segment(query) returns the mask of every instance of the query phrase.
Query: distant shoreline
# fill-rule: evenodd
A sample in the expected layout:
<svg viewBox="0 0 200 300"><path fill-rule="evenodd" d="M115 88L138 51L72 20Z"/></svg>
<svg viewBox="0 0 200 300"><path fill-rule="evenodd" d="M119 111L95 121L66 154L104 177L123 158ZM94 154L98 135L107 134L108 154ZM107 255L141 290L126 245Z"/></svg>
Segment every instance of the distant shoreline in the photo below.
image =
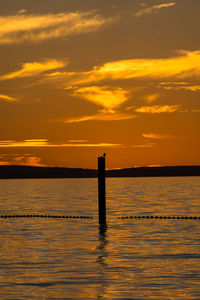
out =
<svg viewBox="0 0 200 300"><path fill-rule="evenodd" d="M24 166L9 166L5 165L0 167L0 179L30 179L39 178L37 179L46 178L97 178L99 172L95 169L70 168L52 167L46 167ZM164 166L162 167L144 167L128 168L113 170L106 170L106 177L171 177L194 176L200 176L200 166Z"/></svg>

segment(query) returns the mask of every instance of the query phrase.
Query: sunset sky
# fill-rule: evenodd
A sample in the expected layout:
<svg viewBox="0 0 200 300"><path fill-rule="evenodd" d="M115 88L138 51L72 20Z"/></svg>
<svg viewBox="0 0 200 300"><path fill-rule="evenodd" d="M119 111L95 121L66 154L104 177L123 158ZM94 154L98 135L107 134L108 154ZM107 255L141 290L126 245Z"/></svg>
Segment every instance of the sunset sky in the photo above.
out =
<svg viewBox="0 0 200 300"><path fill-rule="evenodd" d="M107 152L107 168L116 168L159 165L200 165L200 17L200 1L196 0L84 0L9 0L0 2L0 125L0 164L96 168L98 155Z"/></svg>

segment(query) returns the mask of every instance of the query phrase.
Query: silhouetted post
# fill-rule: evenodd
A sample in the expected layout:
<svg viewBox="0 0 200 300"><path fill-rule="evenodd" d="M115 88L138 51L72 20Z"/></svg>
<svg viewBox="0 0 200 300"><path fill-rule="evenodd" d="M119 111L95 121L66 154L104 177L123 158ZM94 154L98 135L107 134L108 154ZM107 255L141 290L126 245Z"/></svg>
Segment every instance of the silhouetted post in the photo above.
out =
<svg viewBox="0 0 200 300"><path fill-rule="evenodd" d="M99 215L99 224L101 225L106 224L106 200L105 181L105 153L103 156L99 157L98 158L98 197Z"/></svg>

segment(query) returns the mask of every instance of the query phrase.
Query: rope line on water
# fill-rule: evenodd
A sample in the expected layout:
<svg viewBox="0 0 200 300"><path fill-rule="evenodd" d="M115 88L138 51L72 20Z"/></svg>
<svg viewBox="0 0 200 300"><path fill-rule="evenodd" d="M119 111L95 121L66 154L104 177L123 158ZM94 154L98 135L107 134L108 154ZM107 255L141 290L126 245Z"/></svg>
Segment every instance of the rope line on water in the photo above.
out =
<svg viewBox="0 0 200 300"><path fill-rule="evenodd" d="M20 215L16 214L14 215L0 215L0 218L53 218L60 219L58 218L67 219L93 219L93 217L89 216L74 216L58 215L46 215L32 214L24 215L26 214Z"/></svg>
<svg viewBox="0 0 200 300"><path fill-rule="evenodd" d="M93 219L93 217L91 216L77 216L59 215L48 215L32 214L28 215L24 214L18 214L12 215L8 214L10 215L0 215L0 218L46 218L65 219ZM200 216L145 216L141 215L143 216L122 216L117 218L120 219L159 219L163 219L182 220L200 220Z"/></svg>
<svg viewBox="0 0 200 300"><path fill-rule="evenodd" d="M199 217L195 216L127 216L123 217L124 216L118 218L121 219L168 219L185 220L198 220L200 219L200 215Z"/></svg>

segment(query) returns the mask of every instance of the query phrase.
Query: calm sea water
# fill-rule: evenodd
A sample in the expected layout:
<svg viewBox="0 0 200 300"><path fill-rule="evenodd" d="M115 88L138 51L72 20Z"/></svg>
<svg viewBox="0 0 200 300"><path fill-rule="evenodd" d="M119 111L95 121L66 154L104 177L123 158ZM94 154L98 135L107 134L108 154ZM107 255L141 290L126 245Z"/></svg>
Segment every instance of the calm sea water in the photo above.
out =
<svg viewBox="0 0 200 300"><path fill-rule="evenodd" d="M200 216L200 177L182 178L107 178L107 214L108 224L106 232L101 232L98 225L97 206L97 179L0 180L0 214L47 214L84 215L93 216L93 219L58 219L30 218L0 219L0 299L160 299L200 299L200 220L180 220L130 219L122 220L118 218L122 216L141 215Z"/></svg>

